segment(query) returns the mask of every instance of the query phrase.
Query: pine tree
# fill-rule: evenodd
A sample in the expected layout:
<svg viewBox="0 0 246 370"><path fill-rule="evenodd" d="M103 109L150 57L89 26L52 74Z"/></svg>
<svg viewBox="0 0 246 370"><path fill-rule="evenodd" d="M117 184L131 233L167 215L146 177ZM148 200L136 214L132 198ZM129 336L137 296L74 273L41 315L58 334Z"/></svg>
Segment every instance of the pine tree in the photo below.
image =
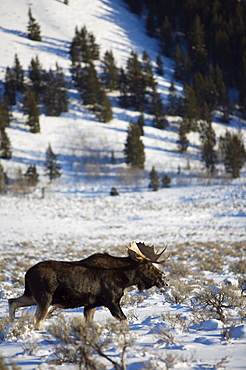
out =
<svg viewBox="0 0 246 370"><path fill-rule="evenodd" d="M51 70L43 74L43 83L42 96L41 98L46 110L46 114L52 116L59 116L63 112L68 112L68 103L69 103L67 91L67 84L65 80L64 74L61 68L60 68L57 63L55 72Z"/></svg>
<svg viewBox="0 0 246 370"><path fill-rule="evenodd" d="M123 68L120 69L119 78L119 85L120 93L119 102L120 106L124 108L128 108L130 106L128 90L129 90L128 87L127 77L126 73Z"/></svg>
<svg viewBox="0 0 246 370"><path fill-rule="evenodd" d="M30 165L32 166L29 166L25 174L24 175L25 181L28 186L36 186L38 182L39 173L38 175L36 167L35 165Z"/></svg>
<svg viewBox="0 0 246 370"><path fill-rule="evenodd" d="M184 91L185 97L184 101L185 109L185 117L187 118L187 122L189 122L189 131L197 131L198 129L198 119L199 121L201 115L195 92L193 88L187 84L185 84Z"/></svg>
<svg viewBox="0 0 246 370"><path fill-rule="evenodd" d="M98 100L98 102L95 109L100 121L106 123L110 122L111 121L113 117L112 113L112 109L110 100L107 96L104 89L102 88L100 88Z"/></svg>
<svg viewBox="0 0 246 370"><path fill-rule="evenodd" d="M140 129L141 135L142 136L144 135L144 131L143 128L145 124L144 114L141 112L139 116L137 121L137 125L138 125Z"/></svg>
<svg viewBox="0 0 246 370"><path fill-rule="evenodd" d="M99 49L99 45L96 43L95 36L87 30L86 26L83 26L79 32L77 26L75 30L75 35L71 43L70 50L70 54L72 61L72 65L76 65L79 63L88 63L99 59L100 53Z"/></svg>
<svg viewBox="0 0 246 370"><path fill-rule="evenodd" d="M17 93L16 87L16 83L15 74L13 70L8 67L7 67L5 75L5 81L4 88L5 86L4 96L4 100L5 100L7 105L15 105L16 103L16 91Z"/></svg>
<svg viewBox="0 0 246 370"><path fill-rule="evenodd" d="M50 143L46 151L46 156L45 167L46 173L51 181L61 176L61 167L58 163L57 165L57 155L55 155L52 149Z"/></svg>
<svg viewBox="0 0 246 370"><path fill-rule="evenodd" d="M14 62L12 70L13 70L15 78L16 90L18 92L23 92L24 88L24 73L23 69L21 65L18 57L16 53L15 55Z"/></svg>
<svg viewBox="0 0 246 370"><path fill-rule="evenodd" d="M150 37L155 37L156 29L156 25L154 13L154 10L152 6L150 6L149 9L147 16L146 25L147 35Z"/></svg>
<svg viewBox="0 0 246 370"><path fill-rule="evenodd" d="M43 72L41 64L40 64L38 56L36 56L36 59L32 58L31 61L29 68L29 77L31 81L32 85L31 88L35 93L38 98L41 93L42 93L42 80Z"/></svg>
<svg viewBox="0 0 246 370"><path fill-rule="evenodd" d="M207 170L212 174L214 173L217 159L217 157L216 153L214 149L216 142L215 133L212 127L212 122L210 121L205 121L205 120L201 122L200 138L201 142L202 161L206 164L205 165Z"/></svg>
<svg viewBox="0 0 246 370"><path fill-rule="evenodd" d="M156 59L157 68L156 69L156 73L161 76L165 75L164 74L164 70L162 56L160 52L159 52Z"/></svg>
<svg viewBox="0 0 246 370"><path fill-rule="evenodd" d="M141 132L141 131L138 125L134 123L130 122L128 129L127 141L126 141L124 150L125 158L126 163L132 167L137 167L135 168L143 169L145 160L144 145L141 139L140 140Z"/></svg>
<svg viewBox="0 0 246 370"><path fill-rule="evenodd" d="M129 96L129 101L131 106L141 111L144 107L145 103L146 83L141 64L136 53L132 51L131 55L128 59L127 64L127 68L126 72L128 88Z"/></svg>
<svg viewBox="0 0 246 370"><path fill-rule="evenodd" d="M6 129L1 129L0 132L0 158L6 159L10 159L12 157L11 144L8 136L5 130Z"/></svg>
<svg viewBox="0 0 246 370"><path fill-rule="evenodd" d="M244 144L242 134L240 129L237 133L230 133L228 130L223 138L223 136L220 137L220 147L226 172L227 173L231 174L233 178L240 177L240 170L244 165L246 158L246 150Z"/></svg>
<svg viewBox="0 0 246 370"><path fill-rule="evenodd" d="M164 21L161 27L160 34L160 39L162 48L162 52L163 52L165 56L169 57L171 56L172 40L172 26L168 17L166 16L165 15Z"/></svg>
<svg viewBox="0 0 246 370"><path fill-rule="evenodd" d="M88 106L92 106L94 108L98 102L100 89L101 88L99 80L94 64L91 62L83 69L82 76L82 84L83 82L82 92L83 104Z"/></svg>
<svg viewBox="0 0 246 370"><path fill-rule="evenodd" d="M27 34L28 38L34 41L42 41L41 35L41 31L40 26L36 21L32 14L32 12L30 8L29 7L28 16L29 18L27 30Z"/></svg>
<svg viewBox="0 0 246 370"><path fill-rule="evenodd" d="M11 121L10 112L6 103L2 101L1 97L0 100L0 130L5 128L8 127Z"/></svg>
<svg viewBox="0 0 246 370"><path fill-rule="evenodd" d="M115 60L112 51L106 51L104 55L104 57L102 61L102 82L106 89L108 89L111 91L116 90L119 88L119 84L118 69L115 63Z"/></svg>
<svg viewBox="0 0 246 370"><path fill-rule="evenodd" d="M170 187L171 181L171 179L169 175L168 174L164 174L162 178L162 182L161 180L162 186L163 188L167 188Z"/></svg>
<svg viewBox="0 0 246 370"><path fill-rule="evenodd" d="M219 66L217 64L215 72L215 81L217 104L220 109L222 109L223 114L222 121L222 122L227 123L229 123L230 107L230 100L228 94L227 89L225 85L223 77L222 72Z"/></svg>
<svg viewBox="0 0 246 370"><path fill-rule="evenodd" d="M175 115L177 112L178 103L178 99L176 93L175 85L174 84L174 80L172 79L169 89L168 101L169 103L168 109L168 113L171 115Z"/></svg>
<svg viewBox="0 0 246 370"><path fill-rule="evenodd" d="M33 92L27 87L25 91L25 94L23 102L23 108L24 114L28 115L27 120L27 124L28 124L30 128L30 132L35 133L39 133L40 131L39 118L39 110L36 99L35 93Z"/></svg>
<svg viewBox="0 0 246 370"><path fill-rule="evenodd" d="M199 15L196 15L193 25L190 40L190 51L192 58L191 57L192 60L193 68L195 72L200 72L204 74L207 68L207 61L208 55L205 43L205 37L204 26L201 21Z"/></svg>
<svg viewBox="0 0 246 370"><path fill-rule="evenodd" d="M144 76L145 82L145 88L146 90L150 89L151 93L153 91L156 91L156 88L157 84L155 80L151 63L151 60L149 54L145 51L144 50L142 57L142 71ZM146 92L147 94L147 91Z"/></svg>
<svg viewBox="0 0 246 370"><path fill-rule="evenodd" d="M0 194L1 194L5 193L7 184L7 176L1 163L0 161Z"/></svg>
<svg viewBox="0 0 246 370"><path fill-rule="evenodd" d="M153 115L155 116L153 121L154 127L158 128L159 129L164 129L166 128L168 124L165 115L165 110L163 102L162 102L160 94L158 92L154 92L152 95L152 105Z"/></svg>
<svg viewBox="0 0 246 370"><path fill-rule="evenodd" d="M154 191L158 191L160 186L160 182L158 174L154 166L153 166L151 170L149 175L150 179L149 188L153 190Z"/></svg>
<svg viewBox="0 0 246 370"><path fill-rule="evenodd" d="M180 123L179 129L178 131L178 135L179 139L177 141L179 152L183 153L186 152L189 144L189 141L186 136L188 132L186 119L184 117L183 119ZM189 124L188 125L189 127Z"/></svg>
<svg viewBox="0 0 246 370"><path fill-rule="evenodd" d="M174 76L175 80L179 81L183 81L184 79L184 62L182 52L180 46L177 44L175 48L174 63L175 63L174 72Z"/></svg>

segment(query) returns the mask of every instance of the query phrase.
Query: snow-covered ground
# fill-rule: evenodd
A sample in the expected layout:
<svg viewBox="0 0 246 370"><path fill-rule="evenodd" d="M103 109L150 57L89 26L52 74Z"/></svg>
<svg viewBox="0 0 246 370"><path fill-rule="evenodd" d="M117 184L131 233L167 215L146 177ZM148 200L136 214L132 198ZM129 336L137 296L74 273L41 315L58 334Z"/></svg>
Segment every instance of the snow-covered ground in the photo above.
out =
<svg viewBox="0 0 246 370"><path fill-rule="evenodd" d="M23 116L15 107L11 125L7 129L13 149L11 161L0 161L10 177L14 177L20 167L24 173L29 165L36 163L40 181L35 191L14 197L12 193L0 197L0 352L9 364L12 360L23 369L47 369L55 347L46 340L49 325L60 318L61 313L46 321L42 332L35 332L28 321L20 329L21 314L14 324L7 323L8 309L7 298L23 294L24 274L28 267L43 259L75 260L99 251L106 251L115 255L125 255L125 247L134 239L161 248L168 244L167 253L171 254L165 269L171 284L166 292L150 291L141 300L135 291L127 293L123 309L129 319L130 332L133 342L126 351L127 370L137 370L148 364L153 369L214 369L227 368L231 370L246 369L246 339L245 306L225 309L227 321L223 324L215 314L205 318L199 322L192 308L194 296L208 285L220 289L226 280L232 283L231 288L240 295L239 283L243 278L243 268L236 269L235 264L245 263L246 220L246 172L244 167L238 180L224 179L222 166L215 180L206 178L200 161L198 138L196 134L190 134L191 145L187 157L177 152L177 117L168 117L169 127L162 131L152 128L147 116L143 140L145 147L146 161L145 172L141 174L129 171L124 163L123 151L129 119L137 118L139 113L119 108L112 93L114 119L108 124L98 123L82 105L75 90L70 89L70 111L59 117L40 116L41 134L31 134L25 125ZM101 48L101 54L112 48L118 66L124 65L132 49L140 54L146 49L154 62L158 51L158 42L145 36L143 20L128 12L122 0L70 0L67 7L62 1L42 0L30 2L26 0L0 0L0 80L4 80L6 66L12 66L16 53L25 71L36 54L45 69L54 68L57 61L69 79L70 62L68 52L75 28L85 26L94 33ZM44 174L45 151L50 143L62 166L62 177L50 184ZM167 173L172 177L172 187L153 192L148 189L148 174L153 165L160 174ZM30 41L26 36L29 6L40 25L43 41L39 43ZM158 78L159 91L166 102L172 71L172 62L164 57L165 76ZM246 127L234 116L229 126L218 123L215 118L213 125L218 138L228 128L233 130L241 126L246 141ZM96 311L95 320L103 325L111 316L106 309L101 308ZM107 353L120 362L120 343L116 339ZM187 287L191 288L186 298L178 303L174 301L175 289L182 295ZM69 318L82 316L83 308L67 311L64 316ZM119 188L120 195L115 197L108 195L112 186ZM110 159L113 150L117 163L112 166ZM75 368L70 363L66 368Z"/></svg>

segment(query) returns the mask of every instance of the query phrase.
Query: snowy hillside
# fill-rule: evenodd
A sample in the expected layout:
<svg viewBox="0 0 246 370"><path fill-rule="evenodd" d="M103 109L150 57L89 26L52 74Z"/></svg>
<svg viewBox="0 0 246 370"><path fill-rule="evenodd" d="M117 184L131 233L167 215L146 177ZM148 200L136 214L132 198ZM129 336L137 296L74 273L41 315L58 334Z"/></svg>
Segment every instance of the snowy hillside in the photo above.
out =
<svg viewBox="0 0 246 370"><path fill-rule="evenodd" d="M129 320L129 339L133 342L126 351L127 370L147 369L246 369L246 340L244 276L246 269L245 252L246 230L246 168L242 169L240 178L232 180L225 177L223 165L218 166L218 174L213 178L207 177L202 166L198 134L189 134L190 146L186 155L177 151L177 130L179 117L166 117L170 125L163 131L153 127L150 117L146 115L143 140L146 158L145 170L141 172L131 171L124 162L124 148L129 120L136 120L140 112L119 108L115 93L110 94L113 110L113 120L106 124L95 121L94 115L82 106L78 91L70 83L69 94L69 111L57 117L40 116L41 133L30 134L18 105L13 108L13 120L6 130L12 144L12 159L0 161L9 178L15 178L18 170L26 171L28 166L36 164L40 178L37 188L24 194L18 189L0 197L0 352L9 364L13 361L24 370L52 368L48 362L54 358L54 345L47 340L49 325L61 319L60 313L45 322L43 332L35 332L28 316L34 309L20 310L16 322L11 325L8 321L8 298L21 295L24 287L24 274L28 267L44 259L77 260L98 251L106 251L115 255L125 255L125 247L134 239L160 248L168 245L169 260L163 268L169 279L169 287L164 293L154 289L139 296L136 290L127 293L122 307ZM112 49L118 67L124 66L132 49L141 55L146 49L155 65L159 42L146 36L143 20L129 12L122 0L69 0L69 6L58 0L0 0L0 80L4 81L6 68L12 66L16 53L26 73L32 57L38 56L44 69L55 68L56 62L62 67L67 78L71 80L69 48L76 27L85 26L95 35L101 54ZM232 307L223 308L227 320L221 321L213 307L196 306L195 299L207 289L211 295L223 291L226 298L234 297ZM44 172L45 151L50 143L62 166L62 176L51 184ZM153 193L148 187L150 170L154 166L160 175L168 173L172 179L171 187ZM159 92L166 104L174 66L169 58L163 58L165 73L164 77L156 76ZM230 125L220 124L215 115L213 125L217 139L228 129L235 131L240 125L246 142L246 125L235 116L231 117ZM31 41L26 36L29 6L41 27L42 42ZM119 337L108 345L107 354L120 363L121 348ZM104 308L98 308L94 319L103 326L111 314ZM65 312L67 319L82 317L83 308ZM112 197L108 194L113 185L118 188L120 196ZM103 338L107 337L112 329L104 327ZM76 368L71 364L64 364L63 369ZM113 151L117 163L110 163ZM181 86L177 85L177 92L182 92ZM106 363L107 370L114 366ZM1 93L4 85L0 84Z"/></svg>

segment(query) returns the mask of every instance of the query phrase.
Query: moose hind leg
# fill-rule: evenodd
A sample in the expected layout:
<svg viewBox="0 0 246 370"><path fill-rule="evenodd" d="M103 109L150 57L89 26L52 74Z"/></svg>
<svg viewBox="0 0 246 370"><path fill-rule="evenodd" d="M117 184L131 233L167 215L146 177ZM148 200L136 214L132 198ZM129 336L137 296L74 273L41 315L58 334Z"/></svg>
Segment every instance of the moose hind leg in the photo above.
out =
<svg viewBox="0 0 246 370"><path fill-rule="evenodd" d="M9 306L9 313L10 321L12 321L13 322L15 318L15 313L18 308L22 307L26 307L34 305L36 305L36 302L32 296L29 296L23 295L21 296L16 298L12 298L8 300Z"/></svg>
<svg viewBox="0 0 246 370"><path fill-rule="evenodd" d="M50 305L51 305L52 297L52 296L46 293L42 297L42 302L38 302L37 305L37 307L34 318L34 326L36 330L42 330L42 324L46 317L48 313Z"/></svg>
<svg viewBox="0 0 246 370"><path fill-rule="evenodd" d="M92 322L93 320L96 309L95 307L85 306L84 309L84 316L86 320L87 321Z"/></svg>

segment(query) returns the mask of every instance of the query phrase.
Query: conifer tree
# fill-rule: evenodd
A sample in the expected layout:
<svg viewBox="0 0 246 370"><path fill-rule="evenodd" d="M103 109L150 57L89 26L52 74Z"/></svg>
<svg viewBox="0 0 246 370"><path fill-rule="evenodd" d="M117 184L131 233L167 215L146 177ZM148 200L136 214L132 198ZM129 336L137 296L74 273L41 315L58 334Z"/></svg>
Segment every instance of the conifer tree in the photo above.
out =
<svg viewBox="0 0 246 370"><path fill-rule="evenodd" d="M175 48L174 61L175 65L174 70L174 76L175 80L179 81L183 81L184 79L184 64L182 52L180 46L177 44Z"/></svg>
<svg viewBox="0 0 246 370"><path fill-rule="evenodd" d="M15 75L16 91L19 92L23 92L24 88L24 73L23 69L21 65L18 57L16 53L15 55L13 67L14 77Z"/></svg>
<svg viewBox="0 0 246 370"><path fill-rule="evenodd" d="M35 92L32 91L27 87L25 91L25 94L23 102L23 110L25 115L26 113L27 117L27 124L28 124L30 128L30 132L35 133L39 133L40 131L39 116L39 110L36 99Z"/></svg>
<svg viewBox="0 0 246 370"><path fill-rule="evenodd" d="M11 145L10 140L7 134L5 129L0 129L0 158L6 159L10 159L12 156Z"/></svg>
<svg viewBox="0 0 246 370"><path fill-rule="evenodd" d="M119 87L118 68L116 67L115 60L113 54L114 53L110 50L105 52L104 57L102 61L102 82L106 89L109 89L110 91L117 90Z"/></svg>
<svg viewBox="0 0 246 370"><path fill-rule="evenodd" d="M154 13L152 5L151 7L150 5L147 16L146 25L147 35L150 37L155 37L156 29L156 25Z"/></svg>
<svg viewBox="0 0 246 370"><path fill-rule="evenodd" d="M134 123L130 122L128 129L128 133L124 151L126 163L132 167L135 167L143 170L145 161L144 145L141 139L140 140L141 132L141 131L138 125Z"/></svg>
<svg viewBox="0 0 246 370"><path fill-rule="evenodd" d="M222 155L226 173L232 174L232 178L236 178L240 177L240 170L244 165L246 158L246 151L243 140L241 130L239 130L238 133L230 133L228 130L223 138L223 136L220 137L220 148Z"/></svg>
<svg viewBox="0 0 246 370"><path fill-rule="evenodd" d="M186 136L188 132L187 125L189 126L186 121L188 119L183 118L180 124L178 132L178 139L177 141L179 152L183 153L186 152L189 144L189 141Z"/></svg>
<svg viewBox="0 0 246 370"><path fill-rule="evenodd" d="M230 107L230 100L228 94L227 89L225 85L223 77L222 72L219 66L217 64L215 72L215 82L216 92L217 104L220 109L222 109L223 114L222 121L222 122L227 123L229 123Z"/></svg>
<svg viewBox="0 0 246 370"><path fill-rule="evenodd" d="M144 135L144 131L143 128L145 124L144 114L141 112L139 116L137 121L137 125L138 125L140 129L141 135L142 136Z"/></svg>
<svg viewBox="0 0 246 370"><path fill-rule="evenodd" d="M96 42L95 37L92 33L88 32L86 26L83 26L79 32L77 26L75 30L75 35L71 43L70 50L70 55L72 60L72 64L75 65L82 62L87 63L91 62L95 60L98 60L100 55L99 46Z"/></svg>
<svg viewBox="0 0 246 370"><path fill-rule="evenodd" d="M146 83L141 64L138 57L137 53L136 53L132 51L130 56L128 59L127 64L127 68L126 72L128 88L130 105L135 108L141 111L144 107L145 103Z"/></svg>
<svg viewBox="0 0 246 370"><path fill-rule="evenodd" d="M160 37L162 49L162 53L163 52L165 56L170 57L171 53L172 43L172 26L168 17L169 16L165 16L163 23L161 27L160 33Z"/></svg>
<svg viewBox="0 0 246 370"><path fill-rule="evenodd" d="M190 37L190 51L192 58L191 57L192 60L193 68L195 72L200 72L204 74L207 68L207 58L208 56L206 47L205 42L205 36L204 27L198 14L196 16L193 23L192 30Z"/></svg>
<svg viewBox="0 0 246 370"><path fill-rule="evenodd" d="M68 104L69 102L67 92L67 84L65 80L64 74L61 68L56 64L56 70L54 71L50 69L50 71L43 74L43 83L42 96L41 98L46 110L47 115L54 116L59 116L63 112L68 112Z"/></svg>
<svg viewBox="0 0 246 370"><path fill-rule="evenodd" d="M1 163L0 161L0 194L1 194L5 193L7 184L7 176Z"/></svg>
<svg viewBox="0 0 246 370"><path fill-rule="evenodd" d="M29 7L28 16L29 18L27 30L27 34L28 38L34 41L42 41L41 34L41 29L39 24L37 23L35 18L33 17L31 9Z"/></svg>
<svg viewBox="0 0 246 370"><path fill-rule="evenodd" d="M35 93L38 98L42 92L42 81L43 71L39 59L37 55L36 58L32 58L30 63L29 70L29 77L31 81L32 85L31 88Z"/></svg>
<svg viewBox="0 0 246 370"><path fill-rule="evenodd" d="M154 191L158 191L160 186L160 182L158 174L154 166L153 166L151 170L149 175L150 179L149 188L153 190Z"/></svg>
<svg viewBox="0 0 246 370"><path fill-rule="evenodd" d="M25 174L24 173L25 182L26 182L28 186L36 186L38 182L38 180L39 174L37 172L36 165L32 165L30 166L29 166Z"/></svg>
<svg viewBox="0 0 246 370"><path fill-rule="evenodd" d="M0 99L0 129L4 129L9 126L11 120L10 116L10 112L6 103L2 101L1 97Z"/></svg>
<svg viewBox="0 0 246 370"><path fill-rule="evenodd" d="M4 93L4 100L5 100L7 105L15 105L16 103L16 91L17 93L16 87L16 83L15 74L13 70L8 67L7 67L5 75L5 82L4 86L5 90Z"/></svg>
<svg viewBox="0 0 246 370"><path fill-rule="evenodd" d="M90 106L95 107L98 102L100 89L101 88L99 79L94 65L93 62L88 62L90 63L84 67L82 74L82 84L83 82L82 92L83 104L86 105Z"/></svg>
<svg viewBox="0 0 246 370"><path fill-rule="evenodd" d="M164 70L162 56L160 52L159 52L156 59L157 68L156 69L156 73L161 76L165 75L164 74Z"/></svg>
<svg viewBox="0 0 246 370"><path fill-rule="evenodd" d="M189 122L188 132L191 131L197 131L198 129L198 121L200 118L200 111L195 92L193 88L187 84L185 84L184 92L185 96L184 102L185 108L185 117L187 118L187 122Z"/></svg>
<svg viewBox="0 0 246 370"><path fill-rule="evenodd" d="M120 106L124 108L128 108L130 104L129 100L128 87L127 77L126 73L123 68L120 69L119 78L119 85L120 93L119 102Z"/></svg>
<svg viewBox="0 0 246 370"><path fill-rule="evenodd" d="M168 109L168 113L171 115L175 115L177 112L178 105L178 101L176 93L175 85L174 84L174 80L172 79L169 89L168 101L169 103Z"/></svg>
<svg viewBox="0 0 246 370"><path fill-rule="evenodd" d="M157 84L155 80L151 63L151 60L149 54L145 51L143 52L142 59L142 70L145 82L145 85L146 93L149 88L152 93L152 91L156 91L156 86Z"/></svg>
<svg viewBox="0 0 246 370"><path fill-rule="evenodd" d="M46 173L51 181L61 176L61 167L57 162L57 156L53 151L50 144L49 145L46 151L46 156L45 167Z"/></svg>
<svg viewBox="0 0 246 370"><path fill-rule="evenodd" d="M170 187L171 181L171 179L169 175L168 174L164 174L162 178L162 182L161 180L162 186L163 188L167 188Z"/></svg>
<svg viewBox="0 0 246 370"><path fill-rule="evenodd" d="M102 122L107 123L111 121L113 117L112 113L112 109L110 100L107 96L104 89L102 88L100 88L98 100L98 102L95 109L99 117L99 120Z"/></svg>
<svg viewBox="0 0 246 370"><path fill-rule="evenodd" d="M202 146L201 148L202 156L202 160L205 164L207 170L212 174L214 173L217 159L217 157L216 153L214 149L216 142L215 133L212 127L212 123L213 122L204 120L201 123L200 138Z"/></svg>
<svg viewBox="0 0 246 370"><path fill-rule="evenodd" d="M162 102L160 94L156 91L152 94L152 105L153 115L155 116L153 121L154 127L158 128L159 129L164 129L166 128L168 123L167 122L165 115L165 110L163 102Z"/></svg>

